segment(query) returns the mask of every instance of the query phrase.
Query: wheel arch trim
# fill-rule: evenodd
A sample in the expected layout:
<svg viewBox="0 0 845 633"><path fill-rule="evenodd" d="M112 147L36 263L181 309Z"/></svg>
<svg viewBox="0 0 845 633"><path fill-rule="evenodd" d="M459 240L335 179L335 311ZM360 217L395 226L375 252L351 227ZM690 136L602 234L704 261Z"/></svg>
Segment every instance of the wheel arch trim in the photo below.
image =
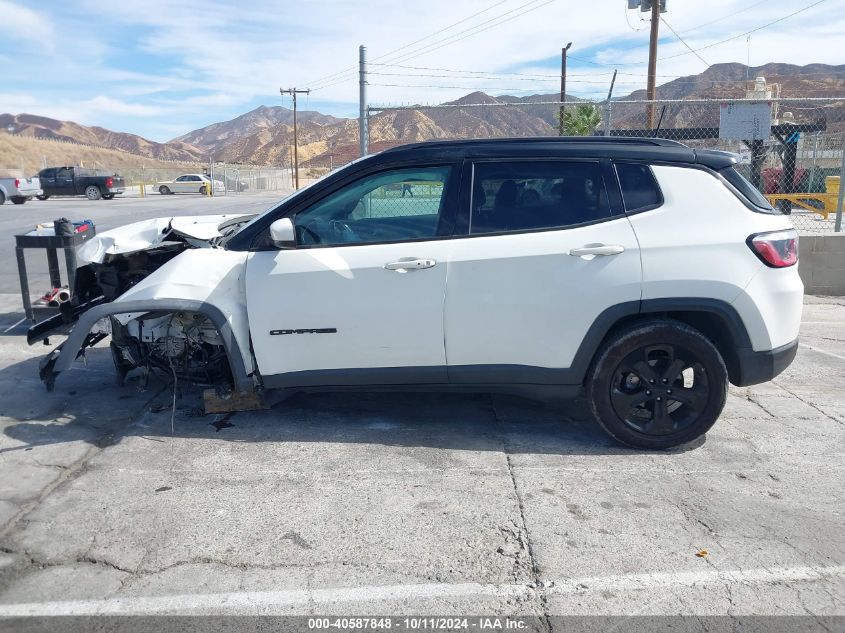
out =
<svg viewBox="0 0 845 633"><path fill-rule="evenodd" d="M611 332L620 325L635 318L674 312L690 312L707 314L717 317L725 327L734 347L738 349L751 349L751 341L746 327L736 309L728 303L718 299L699 297L682 297L680 298L661 298L627 302L611 306L599 314L583 339L567 372L571 382L583 383L597 353Z"/></svg>

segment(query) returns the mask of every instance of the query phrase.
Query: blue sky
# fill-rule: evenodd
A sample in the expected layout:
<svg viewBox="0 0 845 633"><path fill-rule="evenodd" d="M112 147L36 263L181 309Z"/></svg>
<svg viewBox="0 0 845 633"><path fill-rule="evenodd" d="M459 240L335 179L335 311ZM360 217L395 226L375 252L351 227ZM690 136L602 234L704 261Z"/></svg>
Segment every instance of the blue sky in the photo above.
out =
<svg viewBox="0 0 845 633"><path fill-rule="evenodd" d="M229 119L260 105L290 105L290 98L279 96L279 86L312 87L315 92L300 99L300 107L342 116L357 116L357 47L366 44L372 62L369 93L372 104L437 103L477 90L520 95L555 92L559 86L560 47L571 40L568 93L583 96L604 96L614 66L619 68L616 95L644 87L649 26L638 11L626 11L627 0L594 0L590 4L568 0L428 0L425 4L378 0L243 1L189 0L90 0L29 2L0 0L0 12L6 24L0 46L4 83L0 91L0 112L26 112L138 134L161 142L210 123ZM712 45L763 25L812 4L814 0L670 0L665 20L701 57L695 55L661 23L659 82L703 71L709 64L750 59L752 66L774 61L803 65L811 62L845 64L845 0L829 0L751 35Z"/></svg>

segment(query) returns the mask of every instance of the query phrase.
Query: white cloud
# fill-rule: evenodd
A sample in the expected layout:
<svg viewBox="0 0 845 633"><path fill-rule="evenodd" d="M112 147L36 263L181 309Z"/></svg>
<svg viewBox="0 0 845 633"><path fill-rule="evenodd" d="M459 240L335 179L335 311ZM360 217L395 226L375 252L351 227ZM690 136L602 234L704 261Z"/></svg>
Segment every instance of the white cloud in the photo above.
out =
<svg viewBox="0 0 845 633"><path fill-rule="evenodd" d="M46 15L7 0L0 0L0 13L3 17L3 23L12 27L3 29L3 35L17 41L33 44L51 51L54 49L55 40L55 33L51 22Z"/></svg>
<svg viewBox="0 0 845 633"><path fill-rule="evenodd" d="M625 14L622 0L602 0L573 11L573 0L539 1L518 10L527 0L508 0L496 6L491 0L428 0L424 10L393 0L352 3L345 0L288 1L256 0L248 4L209 0L122 0L118 9L111 0L80 0L51 15L53 24L38 12L1 0L0 7L13 6L34 35L30 40L52 36L57 52L17 57L12 82L51 111L61 111L74 121L103 116L126 121L125 129L152 125L152 118L160 119L160 130L171 129L177 120L194 128L217 119L234 117L258 103L290 103L277 93L280 86L319 88L299 104L304 108L330 103L335 112L351 115L356 111L358 44L367 44L371 63L369 99L374 103L438 103L477 89L494 93L552 93L558 89L556 61L549 68L539 60L555 59L565 41L573 41L568 92L578 95L605 95L613 66L619 67L615 95L645 86L648 30L632 31L628 24L643 26L635 12ZM773 60L797 64L842 62L841 34L845 29L844 0L833 0L751 36L751 62L756 66ZM793 0L772 0L745 12L751 0L709 0L706 4L672 1L665 18L695 49L767 23L799 8ZM706 67L662 25L658 72L662 80L701 72ZM486 78L376 65L385 62L411 66L503 72L510 70L550 76L524 82L513 76ZM746 61L745 37L700 51L706 62ZM490 19L504 23L469 37L459 32ZM85 92L89 83L78 80L87 74L96 77L96 97ZM439 31L437 35L389 56L384 54ZM342 70L338 82L316 80ZM479 15L453 28L446 28L478 11ZM441 40L454 36L463 38L452 44ZM610 66L584 64L579 57ZM444 77L409 76L413 74L448 75Z"/></svg>

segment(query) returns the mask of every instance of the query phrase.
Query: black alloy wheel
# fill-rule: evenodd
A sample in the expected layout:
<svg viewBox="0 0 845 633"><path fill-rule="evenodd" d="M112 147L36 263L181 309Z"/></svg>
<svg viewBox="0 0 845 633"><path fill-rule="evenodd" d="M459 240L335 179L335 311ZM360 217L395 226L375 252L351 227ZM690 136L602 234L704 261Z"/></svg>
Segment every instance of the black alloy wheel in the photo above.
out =
<svg viewBox="0 0 845 633"><path fill-rule="evenodd" d="M587 392L595 418L609 434L622 443L639 448L664 449L684 444L706 433L719 417L727 397L728 374L724 362L715 346L698 331L683 323L669 319L639 322L627 327L610 337L598 354L588 377Z"/></svg>

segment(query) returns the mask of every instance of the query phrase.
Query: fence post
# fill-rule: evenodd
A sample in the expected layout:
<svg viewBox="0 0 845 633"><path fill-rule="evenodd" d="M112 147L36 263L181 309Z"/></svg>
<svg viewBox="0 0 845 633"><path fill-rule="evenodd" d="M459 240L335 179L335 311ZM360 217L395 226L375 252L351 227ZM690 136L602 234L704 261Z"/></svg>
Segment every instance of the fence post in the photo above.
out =
<svg viewBox="0 0 845 633"><path fill-rule="evenodd" d="M367 103L367 72L366 47L362 45L359 48L359 150L360 156L365 156L368 152L368 119L369 115Z"/></svg>
<svg viewBox="0 0 845 633"><path fill-rule="evenodd" d="M841 160L839 190L835 223L834 232L842 232L843 199L845 196L845 187L842 185L845 184L845 138L843 138L842 149L842 156Z"/></svg>

